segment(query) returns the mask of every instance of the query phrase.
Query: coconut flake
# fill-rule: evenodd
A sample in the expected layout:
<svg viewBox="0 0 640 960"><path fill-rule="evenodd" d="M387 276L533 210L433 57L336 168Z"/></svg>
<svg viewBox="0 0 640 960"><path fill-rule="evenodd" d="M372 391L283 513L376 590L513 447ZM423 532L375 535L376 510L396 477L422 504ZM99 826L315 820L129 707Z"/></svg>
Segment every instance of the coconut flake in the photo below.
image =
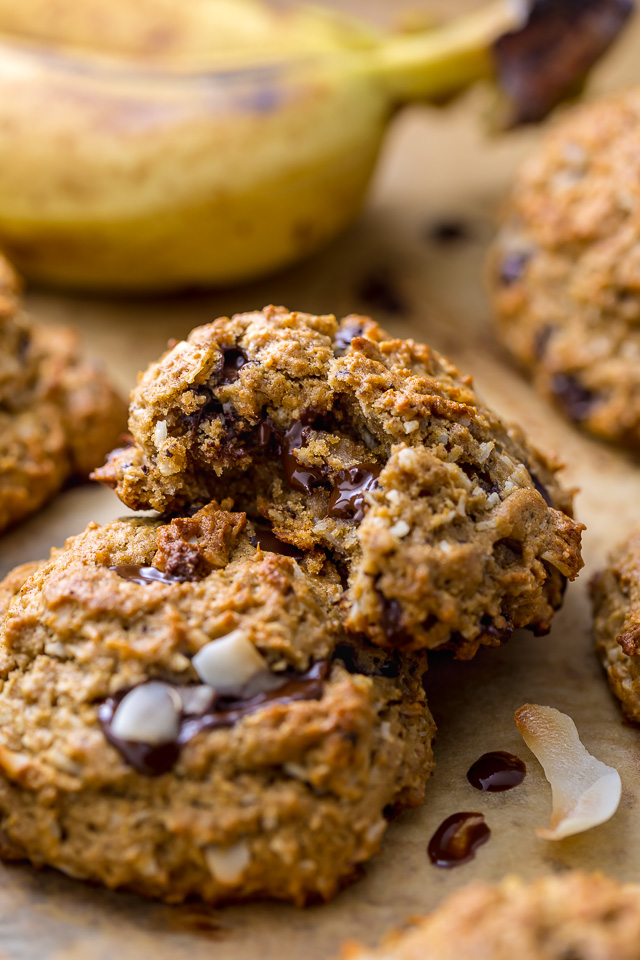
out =
<svg viewBox="0 0 640 960"><path fill-rule="evenodd" d="M617 810L621 794L621 783L618 771L592 756L581 742L573 719L553 708L532 704L525 704L514 713L515 723L525 742L541 764L552 789L552 810L549 827L536 829L538 836L548 840L559 840L588 830L609 820Z"/></svg>
<svg viewBox="0 0 640 960"><path fill-rule="evenodd" d="M151 682L142 684L127 693L115 711L111 725L111 733L120 739L154 745L174 741L178 734L181 705L180 698L172 688L162 682Z"/></svg>
<svg viewBox="0 0 640 960"><path fill-rule="evenodd" d="M193 665L201 680L223 695L239 695L250 682L263 675L270 675L267 662L242 630L236 629L225 636L207 643L193 658Z"/></svg>
<svg viewBox="0 0 640 960"><path fill-rule="evenodd" d="M222 884L231 886L239 883L251 860L251 853L248 845L244 840L227 847L219 845L209 845L204 852L207 866L215 880Z"/></svg>

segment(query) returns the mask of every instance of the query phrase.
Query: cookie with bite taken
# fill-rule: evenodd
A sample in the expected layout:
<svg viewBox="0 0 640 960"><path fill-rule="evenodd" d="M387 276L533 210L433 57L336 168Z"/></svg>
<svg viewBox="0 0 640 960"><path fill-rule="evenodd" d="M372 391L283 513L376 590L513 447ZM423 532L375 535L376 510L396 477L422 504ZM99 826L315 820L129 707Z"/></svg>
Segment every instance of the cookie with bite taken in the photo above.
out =
<svg viewBox="0 0 640 960"><path fill-rule="evenodd" d="M177 903L192 895L212 904L266 896L300 903L333 896L379 848L390 811L420 804L433 763L431 744L435 729L423 691L424 656L380 651L361 638L345 637L336 609L342 590L338 573L322 551L299 552L225 502L170 521L137 518L90 526L45 561L16 569L0 585L0 823L2 856L54 867L70 875Z"/></svg>
<svg viewBox="0 0 640 960"><path fill-rule="evenodd" d="M229 495L252 517L268 521L279 538L305 553L321 550L331 557L347 587L341 606L346 629L388 649L453 648L458 657L471 657L481 644L497 645L520 626L544 633L561 601L566 580L575 578L581 566L580 541L582 526L571 518L571 496L556 480L557 465L538 451L517 428L509 425L480 400L469 379L427 345L390 337L368 317L315 316L269 306L263 310L219 319L195 330L146 370L132 394L129 423L132 445L115 450L94 477L113 487L127 506L173 513Z"/></svg>

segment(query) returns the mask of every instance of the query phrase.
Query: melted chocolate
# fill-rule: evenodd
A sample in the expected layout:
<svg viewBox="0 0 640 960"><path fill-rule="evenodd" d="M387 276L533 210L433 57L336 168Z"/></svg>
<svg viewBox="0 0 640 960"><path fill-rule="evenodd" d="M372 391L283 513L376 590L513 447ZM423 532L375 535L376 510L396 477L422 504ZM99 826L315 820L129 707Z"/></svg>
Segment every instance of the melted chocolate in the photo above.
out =
<svg viewBox="0 0 640 960"><path fill-rule="evenodd" d="M324 464L307 466L300 463L293 454L293 450L302 448L309 440L313 423L316 418L315 412L311 410L305 410L298 421L294 422L284 433L278 436L278 442L282 465L287 483L293 489L310 494L314 487L326 481L326 469Z"/></svg>
<svg viewBox="0 0 640 960"><path fill-rule="evenodd" d="M239 348L223 348L223 363L221 384L228 384L233 382L238 379L240 369L249 361L247 355Z"/></svg>
<svg viewBox="0 0 640 960"><path fill-rule="evenodd" d="M474 858L476 849L488 840L491 832L485 821L483 813L455 813L444 820L433 835L428 845L427 851L431 862L440 867L451 868L468 862Z"/></svg>
<svg viewBox="0 0 640 960"><path fill-rule="evenodd" d="M377 480L381 471L381 467L373 463L366 463L359 466L355 466L341 470L336 476L329 502L328 511L329 516L342 519L347 519L359 522L363 519L365 510L365 493L373 489L377 484Z"/></svg>
<svg viewBox="0 0 640 960"><path fill-rule="evenodd" d="M111 726L117 707L129 690L123 690L100 705L98 709L98 717L106 738L139 773L149 776L157 776L170 771L178 759L181 747L201 731L232 726L242 718L259 710L267 704L287 704L295 701L320 699L331 667L330 661L318 661L302 674L289 671L281 673L282 684L278 687L247 698L224 696L215 696L211 705L202 713L196 714L183 708L180 718L180 729L176 740L161 744L153 745L121 739L112 733Z"/></svg>
<svg viewBox="0 0 640 960"><path fill-rule="evenodd" d="M501 792L514 788L522 783L526 775L526 765L521 759L514 755L503 751L493 751L484 754L472 764L467 773L467 779L472 786L484 792Z"/></svg>
<svg viewBox="0 0 640 960"><path fill-rule="evenodd" d="M257 533L250 538L250 542L252 546L256 547L260 546L263 551L270 552L299 559L304 558L304 552L293 545L280 540L269 526L261 524L254 524Z"/></svg>
<svg viewBox="0 0 640 960"><path fill-rule="evenodd" d="M550 384L551 391L561 403L569 417L577 421L582 421L589 416L597 398L595 394L581 383L576 377L568 374L557 373L552 376Z"/></svg>
<svg viewBox="0 0 640 960"><path fill-rule="evenodd" d="M133 582L137 584L144 585L154 582L169 583L178 583L183 582L187 579L163 572L156 568L156 567L130 563L108 567L110 570L116 573L122 578Z"/></svg>

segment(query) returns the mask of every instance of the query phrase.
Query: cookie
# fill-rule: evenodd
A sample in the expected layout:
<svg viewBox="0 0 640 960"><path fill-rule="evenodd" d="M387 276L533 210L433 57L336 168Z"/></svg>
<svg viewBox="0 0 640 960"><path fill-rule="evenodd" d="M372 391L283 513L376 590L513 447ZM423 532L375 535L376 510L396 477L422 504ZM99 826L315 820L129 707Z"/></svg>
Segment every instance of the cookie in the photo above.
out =
<svg viewBox="0 0 640 960"><path fill-rule="evenodd" d="M3 856L49 865L74 876L176 902L193 895L213 904L262 896L301 902L331 897L379 848L388 812L420 804L433 763L431 745L435 729L423 691L424 656L389 654L342 634L336 608L342 590L337 572L323 554L309 554L298 562L287 545L247 522L246 515L209 505L192 516L165 521L135 518L87 528L44 562L15 570L0 587L0 849Z"/></svg>
<svg viewBox="0 0 640 960"><path fill-rule="evenodd" d="M478 399L469 378L428 347L409 340L392 339L369 318L351 316L338 323L333 316L314 316L267 306L263 311L222 318L193 332L145 371L132 395L129 426L134 445L115 451L94 477L113 487L127 506L173 512L231 494L240 508L269 521L280 538L303 550L325 550L349 585L342 603L346 628L382 646L411 649L451 646L461 658L472 656L480 644L497 645L519 626L544 633L561 601L565 581L579 571L581 525L571 520L571 496L556 482L557 465L538 452L516 428L507 425Z"/></svg>
<svg viewBox="0 0 640 960"><path fill-rule="evenodd" d="M539 391L553 400L568 418L599 437L637 448L640 444L640 158L636 147L640 130L640 87L611 99L577 107L554 124L540 146L521 168L503 214L501 228L490 257L489 272L499 336L509 351L531 375Z"/></svg>
<svg viewBox="0 0 640 960"><path fill-rule="evenodd" d="M636 722L640 722L640 527L632 532L629 538L611 553L606 568L592 579L590 585L593 613L596 649L605 669L611 689L621 703L625 715Z"/></svg>
<svg viewBox="0 0 640 960"><path fill-rule="evenodd" d="M17 280L6 261L0 258L0 532L33 513L57 492L68 479L87 476L113 446L126 425L126 408L100 369L83 358L75 332L65 327L44 327L30 321L20 309Z"/></svg>
<svg viewBox="0 0 640 960"><path fill-rule="evenodd" d="M528 884L512 877L495 886L477 884L464 887L451 896L429 916L415 921L404 931L391 936L379 950L370 950L352 944L341 953L341 960L467 960L607 960L640 960L640 886L622 885L615 880L599 874L588 874L572 871L556 876L541 877Z"/></svg>

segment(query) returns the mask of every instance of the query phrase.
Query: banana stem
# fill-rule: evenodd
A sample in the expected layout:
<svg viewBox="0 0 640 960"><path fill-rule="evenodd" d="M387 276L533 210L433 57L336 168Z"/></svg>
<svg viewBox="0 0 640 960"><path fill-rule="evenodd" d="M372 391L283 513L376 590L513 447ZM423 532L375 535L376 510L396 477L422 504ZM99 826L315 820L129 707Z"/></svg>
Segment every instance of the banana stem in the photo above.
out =
<svg viewBox="0 0 640 960"><path fill-rule="evenodd" d="M521 27L526 20L526 4L512 0L495 0L491 4L473 13L453 20L436 29L415 35L394 37L369 53L368 72L376 76L395 102L402 102L416 99L438 101L445 100L481 78L492 77L495 73L491 46L503 34Z"/></svg>

